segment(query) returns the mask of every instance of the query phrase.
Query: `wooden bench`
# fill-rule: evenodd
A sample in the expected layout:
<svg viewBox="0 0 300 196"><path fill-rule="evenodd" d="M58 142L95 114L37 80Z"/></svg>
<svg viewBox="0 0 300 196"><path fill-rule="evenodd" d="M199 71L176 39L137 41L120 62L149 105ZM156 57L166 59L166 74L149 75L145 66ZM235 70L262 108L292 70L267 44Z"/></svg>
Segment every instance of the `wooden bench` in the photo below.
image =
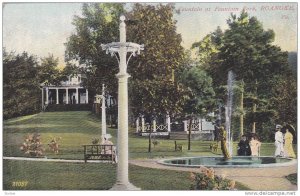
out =
<svg viewBox="0 0 300 196"><path fill-rule="evenodd" d="M87 160L105 160L113 162L116 162L116 150L115 145L83 145L84 149L84 159L86 164Z"/></svg>

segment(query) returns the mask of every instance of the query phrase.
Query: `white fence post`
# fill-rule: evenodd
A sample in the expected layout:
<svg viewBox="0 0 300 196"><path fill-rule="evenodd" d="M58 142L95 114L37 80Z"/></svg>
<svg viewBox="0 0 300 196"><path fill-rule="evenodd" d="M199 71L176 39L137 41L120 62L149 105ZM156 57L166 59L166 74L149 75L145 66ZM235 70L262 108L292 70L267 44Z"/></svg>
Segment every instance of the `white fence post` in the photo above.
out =
<svg viewBox="0 0 300 196"><path fill-rule="evenodd" d="M183 121L184 125L184 131L187 132L188 131L187 124L187 120L185 120Z"/></svg>
<svg viewBox="0 0 300 196"><path fill-rule="evenodd" d="M142 118L142 124L141 122L142 126L142 132L145 132L145 121L144 116L140 117Z"/></svg>
<svg viewBox="0 0 300 196"><path fill-rule="evenodd" d="M153 132L156 132L156 120L154 118L153 123Z"/></svg>
<svg viewBox="0 0 300 196"><path fill-rule="evenodd" d="M166 120L168 132L171 132L171 126L170 117L167 113Z"/></svg>
<svg viewBox="0 0 300 196"><path fill-rule="evenodd" d="M139 131L139 116L136 120L136 133L140 132Z"/></svg>
<svg viewBox="0 0 300 196"><path fill-rule="evenodd" d="M201 130L202 132L202 125L201 127L202 123L202 119L200 117L198 120L198 124L199 128L198 126L200 132Z"/></svg>

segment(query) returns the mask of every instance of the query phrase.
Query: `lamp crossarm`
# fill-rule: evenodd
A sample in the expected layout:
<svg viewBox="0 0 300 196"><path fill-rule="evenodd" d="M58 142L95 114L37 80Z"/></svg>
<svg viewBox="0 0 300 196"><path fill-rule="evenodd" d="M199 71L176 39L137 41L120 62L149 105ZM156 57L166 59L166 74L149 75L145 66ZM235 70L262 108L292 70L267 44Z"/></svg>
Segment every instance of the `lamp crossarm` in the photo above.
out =
<svg viewBox="0 0 300 196"><path fill-rule="evenodd" d="M139 55L141 50L144 50L144 44L140 45L135 43L129 42L124 43L116 42L111 42L113 43L105 44L101 44L102 50L105 50L107 55L109 53L112 55L110 56L115 56L119 64L120 64L120 60L116 54L120 52L120 47L126 47L126 52L127 52L131 53L126 63L127 66L128 64L128 63L132 56L136 56L137 53Z"/></svg>

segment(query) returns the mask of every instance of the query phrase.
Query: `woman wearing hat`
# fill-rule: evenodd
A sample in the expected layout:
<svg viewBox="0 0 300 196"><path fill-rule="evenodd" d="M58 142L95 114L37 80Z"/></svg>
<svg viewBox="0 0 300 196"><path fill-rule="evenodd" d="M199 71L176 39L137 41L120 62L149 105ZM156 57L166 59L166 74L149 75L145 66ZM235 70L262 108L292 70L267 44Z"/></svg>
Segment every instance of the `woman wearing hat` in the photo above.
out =
<svg viewBox="0 0 300 196"><path fill-rule="evenodd" d="M275 141L275 145L276 149L275 150L275 156L278 157L282 157L284 155L283 140L284 139L283 136L282 132L280 131L282 127L281 125L276 125Z"/></svg>
<svg viewBox="0 0 300 196"><path fill-rule="evenodd" d="M296 158L295 151L294 153L293 146L293 136L291 132L293 131L291 127L290 129L287 125L285 128L286 132L284 135L284 155L285 157Z"/></svg>

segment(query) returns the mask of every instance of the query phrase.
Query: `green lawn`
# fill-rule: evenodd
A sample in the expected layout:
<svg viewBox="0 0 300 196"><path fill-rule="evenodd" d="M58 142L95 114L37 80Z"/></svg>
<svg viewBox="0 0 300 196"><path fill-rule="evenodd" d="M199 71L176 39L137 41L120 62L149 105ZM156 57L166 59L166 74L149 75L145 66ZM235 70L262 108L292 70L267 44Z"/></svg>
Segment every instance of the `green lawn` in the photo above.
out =
<svg viewBox="0 0 300 196"><path fill-rule="evenodd" d="M82 145L87 144L91 144L92 138L100 138L101 134L101 121L89 112L80 111L78 112L47 112L36 115L28 116L10 120L4 122L4 150L3 152L4 156L23 156L23 153L19 149L27 133L32 133L37 132L41 134L43 144L46 150L45 155L50 158L80 159L83 157L83 152ZM60 152L58 155L54 155L47 147L47 145L50 141L52 137L59 137L63 138L59 142L60 148ZM107 129L111 133L116 130Z"/></svg>
<svg viewBox="0 0 300 196"><path fill-rule="evenodd" d="M3 189L6 190L106 190L112 187L116 180L116 165L107 163L86 163L88 164L76 163L32 162L26 161L18 161L4 160L4 176ZM129 170L129 180L136 186L142 188L142 190L189 190L191 182L189 179L190 172L182 172L176 171L145 168L130 165ZM236 187L240 190L249 190L248 187L238 183ZM23 186L15 185L19 182L23 182Z"/></svg>
<svg viewBox="0 0 300 196"><path fill-rule="evenodd" d="M78 111L72 112L46 112L7 120L3 122L3 156L24 156L23 152L19 149L23 141L26 134L37 132L41 134L42 142L46 150L44 154L49 158L78 159L83 159L83 144L91 144L92 138L100 138L101 132L101 122L99 118L89 112ZM104 164L87 163L89 164L35 162L19 161L12 161L4 160L4 189L15 189L21 187L12 187L12 182L29 181L26 189L37 190L56 190L60 189L69 190L79 190L83 189L92 190L104 190L110 188L115 181L116 165L110 164ZM216 155L209 150L210 141L192 141L192 148L189 152L187 149L187 141L178 139L177 143L183 144L183 152L174 152L174 140L154 138L160 143L148 154L148 138L139 137L134 134L134 129L131 129L129 135L129 155L131 159L154 158L160 158L184 156L212 156ZM190 185L188 178L188 173L145 168L141 168L137 166L130 166L130 180L137 186L145 190L188 190ZM55 154L46 147L52 137L63 137L59 142L60 148L58 154ZM272 156L275 150L273 143L262 143L261 156ZM108 128L107 132L113 136L112 141L116 144L116 137L117 133L116 129ZM239 184L239 188L243 190L248 188ZM236 142L233 149L236 153ZM221 152L219 149L219 156Z"/></svg>
<svg viewBox="0 0 300 196"><path fill-rule="evenodd" d="M25 156L19 149L27 133L40 132L42 139L45 149L45 154L48 158L83 159L83 150L82 145L87 144L91 144L92 138L100 138L101 132L101 122L99 118L89 112L81 111L71 112L46 112L28 116L16 118L4 121L3 144L3 156ZM210 141L192 141L192 148L189 152L187 149L187 140L178 140L177 142L183 145L184 149L183 152L174 152L174 140L162 139L154 138L160 142L155 148L153 148L151 153L148 153L148 138L136 136L133 129L131 129L129 137L129 154L130 158L158 158L182 156L211 156L216 155L209 150ZM60 151L57 155L51 152L47 147L52 137L59 137L63 138L59 141ZM273 156L275 148L273 143L262 143L261 154L263 156ZM107 132L113 136L112 141L116 144L116 137L117 133L116 129L107 128ZM234 153L236 153L236 143L234 143ZM219 156L221 152L219 149Z"/></svg>

